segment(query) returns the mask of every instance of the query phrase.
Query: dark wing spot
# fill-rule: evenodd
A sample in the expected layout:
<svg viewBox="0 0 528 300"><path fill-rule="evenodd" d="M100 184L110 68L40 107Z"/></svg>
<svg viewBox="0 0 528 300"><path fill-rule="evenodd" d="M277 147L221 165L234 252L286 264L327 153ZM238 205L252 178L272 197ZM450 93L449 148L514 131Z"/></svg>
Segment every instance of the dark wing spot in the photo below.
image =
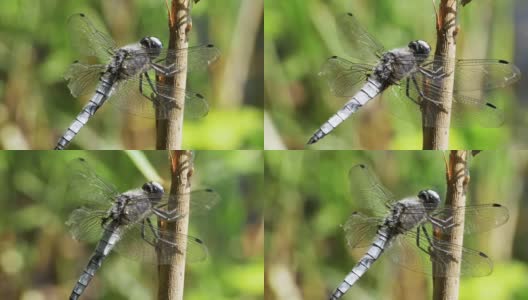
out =
<svg viewBox="0 0 528 300"><path fill-rule="evenodd" d="M364 169L367 167L363 164L359 164L359 167L363 169Z"/></svg>
<svg viewBox="0 0 528 300"><path fill-rule="evenodd" d="M331 59L337 59L339 57L337 56L332 56Z"/></svg>
<svg viewBox="0 0 528 300"><path fill-rule="evenodd" d="M499 63L505 64L509 64L509 62L505 60L499 60Z"/></svg>
<svg viewBox="0 0 528 300"><path fill-rule="evenodd" d="M492 207L502 207L502 205L495 203L494 204L493 202Z"/></svg>
<svg viewBox="0 0 528 300"><path fill-rule="evenodd" d="M83 13L78 14L82 17L85 17L85 14Z"/></svg>
<svg viewBox="0 0 528 300"><path fill-rule="evenodd" d="M486 103L486 106L490 107L494 109L496 109L498 108L494 105L490 103Z"/></svg>
<svg viewBox="0 0 528 300"><path fill-rule="evenodd" d="M202 99L204 98L201 94L197 93L195 96Z"/></svg>
<svg viewBox="0 0 528 300"><path fill-rule="evenodd" d="M205 191L210 192L214 192L213 189L209 188L208 188L206 189L205 190Z"/></svg>
<svg viewBox="0 0 528 300"><path fill-rule="evenodd" d="M485 253L481 252L479 252L479 254L480 256L485 258L489 258Z"/></svg>
<svg viewBox="0 0 528 300"><path fill-rule="evenodd" d="M353 16L353 14L349 12L346 14L349 16Z"/></svg>
<svg viewBox="0 0 528 300"><path fill-rule="evenodd" d="M208 44L207 46L208 48L212 48L215 46L212 44Z"/></svg>

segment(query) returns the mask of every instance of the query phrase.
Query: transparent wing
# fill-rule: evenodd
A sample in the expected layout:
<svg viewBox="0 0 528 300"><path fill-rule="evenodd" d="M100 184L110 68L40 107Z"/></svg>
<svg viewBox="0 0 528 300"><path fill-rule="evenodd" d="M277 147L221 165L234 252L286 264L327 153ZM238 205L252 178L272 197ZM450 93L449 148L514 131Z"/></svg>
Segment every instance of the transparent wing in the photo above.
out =
<svg viewBox="0 0 528 300"><path fill-rule="evenodd" d="M352 248L358 248L365 247L372 243L377 232L378 227L382 222L382 218L375 218L366 216L358 212L354 212L349 218L343 228L345 232L346 241L348 246Z"/></svg>
<svg viewBox="0 0 528 300"><path fill-rule="evenodd" d="M446 232L461 225L454 222L454 216L461 213L464 213L464 234L471 234L485 232L504 224L508 221L509 217L508 209L500 204L493 203L491 204L485 204L456 207L452 208L450 207L440 208L431 214L431 219L438 224L442 223L442 226L436 226L436 224L434 230L442 230L442 227ZM421 219L424 215L423 209L407 207L405 210L405 215L416 215ZM356 218L356 221L371 222L371 218L365 218L364 220L360 218Z"/></svg>
<svg viewBox="0 0 528 300"><path fill-rule="evenodd" d="M319 74L320 76L324 77L327 82L332 93L339 97L353 97L361 87L366 83L367 77L373 68L373 65L365 64L353 63L345 59L335 56L333 56L327 60Z"/></svg>
<svg viewBox="0 0 528 300"><path fill-rule="evenodd" d="M430 274L441 277L450 277L467 276L476 277L489 275L492 271L492 261L482 252L457 245L431 237L432 245L422 233L418 238L415 230L396 237L386 253L393 262L407 269L421 273ZM452 253L457 251L461 251L462 255L460 274L446 272L446 264L454 259ZM436 263L437 267L433 270L432 263ZM417 245L419 241L421 250Z"/></svg>
<svg viewBox="0 0 528 300"><path fill-rule="evenodd" d="M145 76L141 75L127 80L126 81L117 83L115 91L111 96L109 103L113 103L116 108L123 110L135 115L148 118L165 119L169 118L169 108L181 109L177 104L176 99L171 92L173 91L169 86L160 82L158 83L154 82L152 75L150 83ZM207 101L201 94L195 93L181 89L175 88L174 91L176 97L184 97L185 101L184 116L191 119L198 119L207 115L209 108Z"/></svg>
<svg viewBox="0 0 528 300"><path fill-rule="evenodd" d="M383 186L373 172L364 164L358 164L350 169L349 174L349 180L352 194L357 195L360 202L358 205L366 210L371 211L376 215L384 215L388 209L388 207L392 202L396 201L395 197Z"/></svg>
<svg viewBox="0 0 528 300"><path fill-rule="evenodd" d="M377 62L385 50L381 43L379 42L364 29L360 24L352 13L348 13L338 18L337 22L339 38L345 51L350 54L351 57L357 58L364 62L371 63Z"/></svg>
<svg viewBox="0 0 528 300"><path fill-rule="evenodd" d="M211 189L203 189L201 190L195 190L190 193L190 203L189 201L190 209L190 214L195 215L200 215L205 213L209 211L219 202L221 198L218 193ZM165 194L160 201L155 207L167 210L169 202L178 203L178 197L174 198L173 195Z"/></svg>
<svg viewBox="0 0 528 300"><path fill-rule="evenodd" d="M506 223L509 218L509 214L507 208L499 204L493 204L487 204L450 208L443 208L437 211L433 215L433 217L447 221L445 225L452 228L458 226L452 220L454 215L462 211L464 212L464 234L485 232Z"/></svg>
<svg viewBox="0 0 528 300"><path fill-rule="evenodd" d="M464 92L487 91L497 88L505 87L518 81L521 76L520 70L513 64L505 60L489 59L455 59L437 55L433 57L419 55L409 59L404 59L400 58L395 64L403 65L414 64L417 57L425 61L420 66L420 70L424 70L428 73L420 73L420 75L430 79L423 83L426 87L431 86L436 89L442 89L441 81L437 78L442 78L448 75L448 71L442 66L455 67L455 80L454 93L465 95Z"/></svg>
<svg viewBox="0 0 528 300"><path fill-rule="evenodd" d="M157 222L152 217L151 227L147 221L141 222L128 227L122 238L117 244L114 250L118 253L128 258L146 263L155 264L169 264L171 256L186 253L186 262L196 262L205 260L207 257L207 249L203 242L199 239L191 236L170 232L157 227ZM164 252L158 256L156 247L164 247ZM181 241L186 241L186 247L181 246Z"/></svg>
<svg viewBox="0 0 528 300"><path fill-rule="evenodd" d="M459 93L473 91L485 91L510 85L518 81L521 75L520 71L516 66L509 62L504 60L490 59L456 59L443 57L438 55L433 57L425 58L426 62L422 64L420 68L427 71L432 74L432 78L440 78L444 77L448 74L442 66L444 65L451 66L455 63L455 81L454 92ZM429 80L426 84L441 89L441 84L439 80ZM400 62L405 64L405 61Z"/></svg>
<svg viewBox="0 0 528 300"><path fill-rule="evenodd" d="M510 85L518 81L521 76L520 70L514 65L504 60L486 59L461 59L456 61L455 74L455 86L454 91L457 92L468 91L489 90Z"/></svg>
<svg viewBox="0 0 528 300"><path fill-rule="evenodd" d="M117 47L113 39L107 34L97 29L85 14L81 13L77 13L69 17L67 24L73 44L81 54L98 58L102 62L106 62L112 55Z"/></svg>
<svg viewBox="0 0 528 300"><path fill-rule="evenodd" d="M93 94L98 83L102 73L107 66L99 64L89 65L81 63L77 61L70 66L65 75L65 79L69 81L68 83L68 87L71 93L74 97L79 97L80 95Z"/></svg>
<svg viewBox="0 0 528 300"><path fill-rule="evenodd" d="M66 227L67 226L73 238L78 241L84 241L93 243L97 241L101 238L103 231L102 222L102 218L106 216L106 211L100 210L91 209L87 207L81 207L74 210L70 215L66 223Z"/></svg>
<svg viewBox="0 0 528 300"><path fill-rule="evenodd" d="M455 63L455 79L454 94L464 94L464 92L479 91L488 91L492 89L508 86L518 81L521 75L520 70L514 65L504 60L488 59L454 59L441 56L436 56L432 57L424 57L425 61L420 67L421 71L425 69L426 73L419 73L429 79L422 83L427 87L431 86L436 89L442 89L441 80L433 80L436 78L443 78L449 74L442 66L446 65L451 66ZM413 63L408 60L400 60L399 64Z"/></svg>
<svg viewBox="0 0 528 300"><path fill-rule="evenodd" d="M189 72L206 70L205 69L220 57L220 51L213 44L209 44L180 49L162 49L158 59L154 60L154 62L165 66L168 72L172 72L177 73L184 69L184 62L183 58L187 55L187 71ZM157 53L160 50L154 49L143 49L134 52L141 55Z"/></svg>
<svg viewBox="0 0 528 300"><path fill-rule="evenodd" d="M88 164L84 158L78 158L69 163L70 181L68 185L68 197L70 197L72 202L79 203L85 206L100 210L105 210L111 206L115 198L119 193L115 186L107 182L97 175L93 169Z"/></svg>
<svg viewBox="0 0 528 300"><path fill-rule="evenodd" d="M427 78L420 73L416 73L409 78L401 82L399 86L393 89L396 93L396 98L394 102L390 104L390 111L395 115L416 124L423 124L421 122L427 126L433 126L435 110L442 111L446 110L441 105L436 102L445 92L436 85L428 82L436 80ZM468 127L476 125L483 127L500 127L504 122L504 112L493 104L488 102L484 99L475 98L455 92L453 95L453 99L451 111L451 127ZM427 114L422 114L422 109L423 101L433 102L432 110L427 112ZM421 95L427 95L426 99ZM421 120L425 117L425 121Z"/></svg>

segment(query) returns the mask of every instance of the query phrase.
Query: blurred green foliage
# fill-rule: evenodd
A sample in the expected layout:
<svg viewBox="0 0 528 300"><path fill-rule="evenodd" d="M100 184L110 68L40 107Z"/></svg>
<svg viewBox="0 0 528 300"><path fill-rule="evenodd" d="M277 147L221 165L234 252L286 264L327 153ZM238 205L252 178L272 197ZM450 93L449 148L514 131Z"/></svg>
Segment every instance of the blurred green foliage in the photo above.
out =
<svg viewBox="0 0 528 300"><path fill-rule="evenodd" d="M335 18L347 12L352 12L363 26L388 49L406 46L410 40L422 39L429 42L433 47L436 43L435 18L433 1L405 1L381 0L377 1L361 0L351 1L292 0L288 1L266 1L265 6L265 106L272 122L266 125L266 149L278 149L282 146L289 149L302 149L313 133L346 102L346 98L339 98L332 95L326 83L318 74L327 58L336 55L351 59L354 54L341 47L335 27ZM388 113L395 94L387 90L382 96L369 103L317 144L311 145L309 149L422 149L422 138L420 120L406 120L392 116ZM460 26L457 41L457 58L494 58L512 61L515 43L512 13L515 7L512 0L500 1L480 1L459 10L458 19ZM449 149L491 149L502 148L513 141L527 144L516 135L520 135L516 127L526 126L526 113L510 89L498 90L484 96L505 111L505 124L498 128L479 128L477 122L471 122L467 128L451 128ZM279 138L269 135L272 127L279 133Z"/></svg>
<svg viewBox="0 0 528 300"><path fill-rule="evenodd" d="M15 0L0 2L0 99L0 149L51 149L87 101L87 96L77 100L70 94L63 76L71 62L81 58L71 43L67 26L67 18L74 13L83 12L101 29L106 29L120 46L135 42L144 36L158 36L166 46L169 39L166 0L106 1L43 1ZM188 75L188 90L203 94L210 104L210 113L204 119L184 122L183 148L188 149L263 149L262 102L263 71L262 18L262 3L237 0L219 1L201 1L193 6L192 13L193 26L189 38L189 46L212 43L221 50L221 57L207 71L192 73ZM153 149L155 145L155 119L138 118L117 110L110 104L103 107L74 140L71 149ZM247 13L257 14L261 17L245 18Z"/></svg>
<svg viewBox="0 0 528 300"><path fill-rule="evenodd" d="M399 198L415 195L418 191L429 188L436 190L444 200L446 190L445 175L445 161L449 153L437 151L266 151L265 156L265 183L268 197L265 213L266 299L272 300L287 299L326 299L353 267L365 252L365 247L353 251L346 246L345 235L342 227L362 199L352 190L348 180L348 171L353 166L360 163L366 164L377 175L381 182ZM521 217L527 214L528 205L526 185L528 181L528 152L491 152L483 151L470 161L470 179L467 204L500 203L509 209L510 218L507 223L491 231L476 235L467 235L464 240L464 246L483 251L491 257L494 263L494 271L489 277L475 278L462 278L460 288L460 299L523 299L528 297L528 291L525 279L528 274L528 223ZM369 271L350 289L343 299L387 299L416 300L431 299L432 287L431 276L405 270L392 263L383 254Z"/></svg>
<svg viewBox="0 0 528 300"><path fill-rule="evenodd" d="M78 195L67 195L68 176L68 164L75 158L83 156L99 176L115 185L121 191L136 188L151 179L142 175L149 163L164 181L166 191L170 183L168 153L164 151L150 151L129 156L125 152L111 151L70 151L64 152L42 151L0 151L0 178L7 188L0 189L0 299L66 299L87 263L96 245L73 240L64 224L70 214L79 204ZM259 151L197 151L195 155L192 189L213 188L223 198L208 214L190 217L190 234L203 239L210 253L206 262L187 264L185 299L263 299L264 262L263 255L263 153ZM155 265L142 264L112 252L97 273L82 299L157 299L157 269ZM144 155L146 159L142 162L136 158Z"/></svg>

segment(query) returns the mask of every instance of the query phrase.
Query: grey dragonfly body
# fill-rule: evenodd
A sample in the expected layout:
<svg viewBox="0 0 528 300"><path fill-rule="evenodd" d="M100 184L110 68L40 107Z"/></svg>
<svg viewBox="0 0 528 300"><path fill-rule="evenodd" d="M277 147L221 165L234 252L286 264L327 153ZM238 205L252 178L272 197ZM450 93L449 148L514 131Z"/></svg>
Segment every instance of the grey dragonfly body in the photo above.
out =
<svg viewBox="0 0 528 300"><path fill-rule="evenodd" d="M85 64L77 61L72 64L65 76L69 82L68 86L73 96L77 97L88 93L92 94L90 101L86 104L59 140L55 148L57 150L65 149L80 130L103 104L112 96L111 102L118 107L140 116L159 119L166 119L170 108L180 108L177 103L177 98L184 98L186 116L193 118L203 117L208 111L208 104L202 95L171 87L160 82L154 82L154 77L148 73L170 76L186 70L195 70L204 68L219 57L219 51L212 45L208 45L172 50L164 49L160 40L155 37L145 37L137 43L118 48L113 40L107 35L97 29L84 14L75 14L69 18L68 27L73 31L72 38L79 47L81 52L87 56L98 58L107 64Z"/></svg>
<svg viewBox="0 0 528 300"><path fill-rule="evenodd" d="M114 250L132 259L155 264L167 264L174 255L185 255L188 262L205 260L207 254L207 250L203 242L198 238L166 231L158 227L157 220L171 222L183 216L167 209L169 198L160 184L155 182L147 182L140 188L120 193L110 184L104 181L89 167L82 158L73 163L75 177L71 185L75 193L82 192L79 197L85 201L82 206L73 211L67 222L74 239L94 242L98 240L96 248L83 272L73 288L70 299L78 299L84 291L108 254ZM219 200L219 196L213 190L208 189L191 192L191 213L208 210Z"/></svg>
<svg viewBox="0 0 528 300"><path fill-rule="evenodd" d="M360 195L363 205L362 210L353 213L344 227L348 246L352 248L359 248L368 247L364 255L331 295L329 299L334 300L341 298L386 250L391 260L405 268L425 273L433 274L438 277L455 276L485 276L490 274L492 270L492 261L484 253L447 242L436 237L432 232L442 232L446 233L453 228L459 226L454 220L453 215L464 212L465 216L464 234L468 234L485 231L505 223L509 217L507 209L499 204L487 204L450 208L440 208L441 200L439 194L432 190L422 190L415 196L397 200L380 183L365 165L357 165L350 170L349 177L352 188L352 192ZM460 274L451 274L446 271L447 263L456 259L453 253L461 253L461 267Z"/></svg>
<svg viewBox="0 0 528 300"><path fill-rule="evenodd" d="M517 67L503 60L454 60L438 56L432 57L430 44L421 40L412 41L405 47L386 51L382 45L364 29L360 25L352 14L349 13L338 19L338 31L343 47L360 62L354 62L335 56L328 59L320 73L326 80L331 90L336 96L349 98L348 102L335 114L326 121L311 137L307 144L314 144L328 134L365 104L392 86L397 86L396 92L401 100L391 106L392 112L405 118L410 114L413 120L422 120L424 126L429 127L434 125L433 117L434 109L420 116L425 102L433 102L436 110L447 111L438 100L445 92L442 81L450 73L443 68L454 65L455 69L455 87L453 91L452 124L467 126L468 119L480 126L495 127L503 123L503 112L492 104L478 98L478 91L487 90L508 85L520 79L520 72Z"/></svg>

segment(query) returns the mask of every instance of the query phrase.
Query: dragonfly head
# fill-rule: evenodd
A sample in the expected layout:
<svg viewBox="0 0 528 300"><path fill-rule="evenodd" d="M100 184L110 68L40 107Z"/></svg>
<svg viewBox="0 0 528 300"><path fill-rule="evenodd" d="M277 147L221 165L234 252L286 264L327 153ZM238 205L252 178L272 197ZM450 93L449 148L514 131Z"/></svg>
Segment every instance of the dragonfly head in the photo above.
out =
<svg viewBox="0 0 528 300"><path fill-rule="evenodd" d="M429 44L426 42L422 40L417 40L409 43L408 46L413 52L416 55L424 58L428 57L429 53L431 52L431 48Z"/></svg>
<svg viewBox="0 0 528 300"><path fill-rule="evenodd" d="M164 193L164 188L159 183L155 182L151 181L153 182L148 182L146 183L142 186L142 190L145 191L151 200L155 200L162 197Z"/></svg>
<svg viewBox="0 0 528 300"><path fill-rule="evenodd" d="M426 210L431 211L435 210L439 205L441 201L440 197L438 193L432 190L423 190L419 192L418 197L421 201L422 200L423 204L426 209Z"/></svg>
<svg viewBox="0 0 528 300"><path fill-rule="evenodd" d="M151 50L149 51L151 58L155 58L159 56L163 47L162 43L158 38L154 37L143 37L145 38L141 39L140 44L146 49Z"/></svg>

